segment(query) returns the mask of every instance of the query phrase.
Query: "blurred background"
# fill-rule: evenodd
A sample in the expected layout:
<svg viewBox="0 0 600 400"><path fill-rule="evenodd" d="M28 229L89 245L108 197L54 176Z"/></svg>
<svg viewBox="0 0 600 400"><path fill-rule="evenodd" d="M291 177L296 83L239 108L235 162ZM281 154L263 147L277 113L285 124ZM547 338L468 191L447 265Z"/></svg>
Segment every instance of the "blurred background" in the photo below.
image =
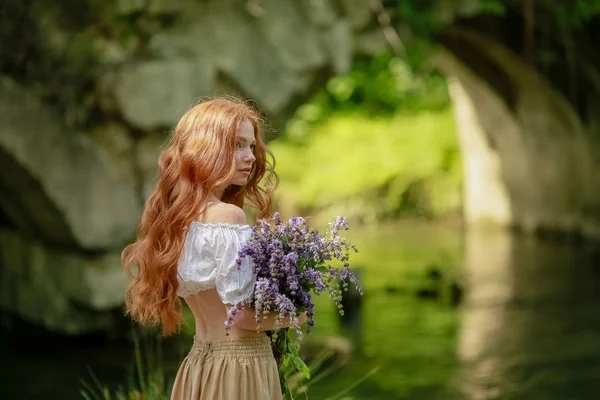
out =
<svg viewBox="0 0 600 400"><path fill-rule="evenodd" d="M191 345L193 324L174 337L159 339L156 331L141 329L122 316L125 281L119 259L122 248L134 238L144 201L155 184L157 156L172 127L195 100L221 95L252 99L268 119L264 135L275 155L281 180L276 207L286 217L303 214L319 230L338 214L348 216L351 229L346 235L360 250L351 260L366 290L363 297L347 294L345 318L340 318L327 299L318 299L317 325L300 350L313 370L313 380L294 384L300 398L323 399L596 399L600 390L600 94L600 0L0 0L0 397L8 399L164 399L181 360Z"/></svg>

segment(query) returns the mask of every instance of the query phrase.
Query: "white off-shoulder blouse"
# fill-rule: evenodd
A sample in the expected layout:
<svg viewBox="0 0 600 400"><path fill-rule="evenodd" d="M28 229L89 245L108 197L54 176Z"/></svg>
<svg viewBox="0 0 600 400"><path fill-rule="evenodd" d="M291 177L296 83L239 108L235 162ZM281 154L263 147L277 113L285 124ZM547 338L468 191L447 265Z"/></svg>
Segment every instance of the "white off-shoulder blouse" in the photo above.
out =
<svg viewBox="0 0 600 400"><path fill-rule="evenodd" d="M237 253L248 240L252 230L249 225L239 225L223 223L204 223L193 221L188 230L178 265L178 295L184 297L195 294L205 290L216 288L217 292L224 304L233 304L246 299L252 295L256 278L253 271L253 262L249 257L245 257L239 267L236 263Z"/></svg>

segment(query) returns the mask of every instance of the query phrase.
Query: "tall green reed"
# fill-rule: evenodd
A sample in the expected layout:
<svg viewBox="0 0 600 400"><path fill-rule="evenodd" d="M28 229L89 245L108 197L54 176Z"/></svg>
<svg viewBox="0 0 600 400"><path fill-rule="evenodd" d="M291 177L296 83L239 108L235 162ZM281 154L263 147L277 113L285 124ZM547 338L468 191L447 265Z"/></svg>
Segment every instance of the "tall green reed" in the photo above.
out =
<svg viewBox="0 0 600 400"><path fill-rule="evenodd" d="M88 368L92 383L82 380L82 384L84 388L79 391L85 400L168 400L170 396L173 383L172 379L167 379L163 366L163 361L162 342L159 340L151 340L145 339L143 345L138 335L134 333L134 355L133 368L128 372L126 385L120 385L113 391L105 384L101 383L91 368Z"/></svg>

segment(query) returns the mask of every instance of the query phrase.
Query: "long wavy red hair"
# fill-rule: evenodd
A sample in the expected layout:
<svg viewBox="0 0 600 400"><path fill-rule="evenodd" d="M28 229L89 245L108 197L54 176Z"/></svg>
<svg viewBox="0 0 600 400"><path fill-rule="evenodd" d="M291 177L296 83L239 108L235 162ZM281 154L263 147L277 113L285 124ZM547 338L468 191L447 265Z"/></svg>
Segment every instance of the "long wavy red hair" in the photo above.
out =
<svg viewBox="0 0 600 400"><path fill-rule="evenodd" d="M262 119L257 111L248 103L238 100L216 98L196 105L183 115L159 157L159 174L156 188L146 201L141 221L137 230L137 239L123 250L120 261L131 279L125 297L126 314L145 325L161 325L163 336L176 332L182 324L182 304L177 295L177 264L183 245L185 228L202 214L210 193L230 180L236 171L234 156L236 139L241 122L247 120L253 125L256 139L255 162L246 186L228 186L221 200L243 208L246 198L257 208L257 218L269 217L274 191L278 183L278 177L274 170L275 159L261 138Z"/></svg>

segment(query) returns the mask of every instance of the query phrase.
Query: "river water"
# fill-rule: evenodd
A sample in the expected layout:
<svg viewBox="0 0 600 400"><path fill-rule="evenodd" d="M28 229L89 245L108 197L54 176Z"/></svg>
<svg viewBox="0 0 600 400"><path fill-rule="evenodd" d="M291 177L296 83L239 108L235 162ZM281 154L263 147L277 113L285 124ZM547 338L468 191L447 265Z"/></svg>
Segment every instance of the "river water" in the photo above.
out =
<svg viewBox="0 0 600 400"><path fill-rule="evenodd" d="M373 368L379 368L375 374L346 394L346 398L375 399L453 400L506 399L578 400L599 398L600 386L600 248L591 244L572 243L551 239L544 240L494 231L472 231L465 233L456 228L413 223L350 231L349 237L361 250L355 257L366 292L362 299L360 333L348 336L323 298L313 341L342 334L359 340L360 345L354 360L310 389L309 398L321 399L340 392ZM0 399L81 399L82 379L91 383L90 368L101 381L112 386L124 381L132 358L131 345L94 337L67 339L28 330L27 337L20 336L18 325L2 332L0 347ZM162 358L167 375L172 376L189 343L189 336L169 343Z"/></svg>

